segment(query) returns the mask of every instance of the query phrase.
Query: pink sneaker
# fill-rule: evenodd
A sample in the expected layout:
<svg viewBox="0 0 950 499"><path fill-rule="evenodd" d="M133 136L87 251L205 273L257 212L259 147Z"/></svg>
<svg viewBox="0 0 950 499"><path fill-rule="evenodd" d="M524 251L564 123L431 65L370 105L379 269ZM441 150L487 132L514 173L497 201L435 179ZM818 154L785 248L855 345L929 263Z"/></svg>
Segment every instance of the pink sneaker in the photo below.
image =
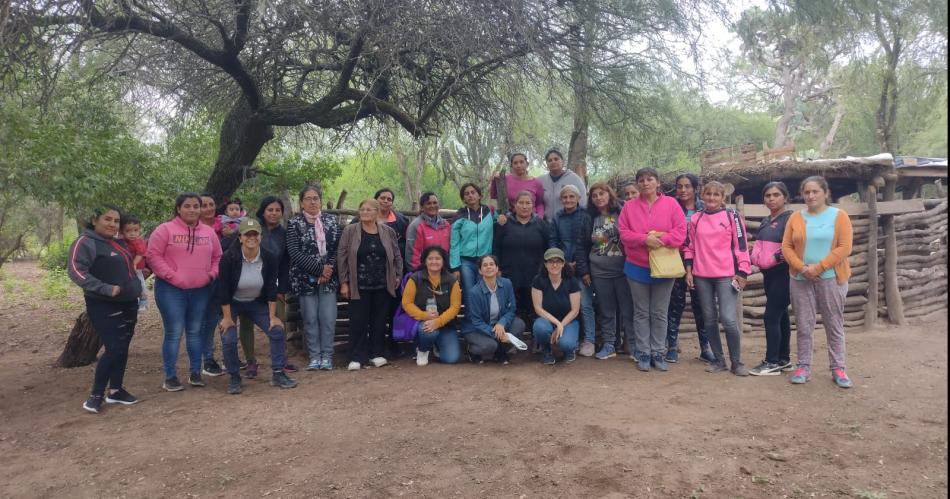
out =
<svg viewBox="0 0 950 499"><path fill-rule="evenodd" d="M792 375L789 379L790 383L795 384L803 384L809 381L810 376L807 370L803 367L799 367L795 369Z"/></svg>
<svg viewBox="0 0 950 499"><path fill-rule="evenodd" d="M847 375L844 369L838 368L832 370L832 374L833 380L838 387L843 388L851 388L853 385L853 383Z"/></svg>

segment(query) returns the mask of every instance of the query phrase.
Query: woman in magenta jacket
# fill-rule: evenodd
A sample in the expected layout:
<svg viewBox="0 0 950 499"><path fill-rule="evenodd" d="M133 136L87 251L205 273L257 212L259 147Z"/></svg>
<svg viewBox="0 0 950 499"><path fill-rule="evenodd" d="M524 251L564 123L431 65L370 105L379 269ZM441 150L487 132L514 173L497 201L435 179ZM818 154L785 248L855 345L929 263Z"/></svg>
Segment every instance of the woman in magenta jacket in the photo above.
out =
<svg viewBox="0 0 950 499"><path fill-rule="evenodd" d="M168 391L179 391L184 388L177 377L176 366L181 336L184 331L190 366L189 384L193 386L205 386L201 376L202 339L200 334L202 321L210 296L210 283L217 275L222 252L219 240L213 228L199 222L202 198L196 193L183 193L175 200L175 218L158 226L149 238L146 259L156 278L155 287L155 300L163 321L164 337L162 350L165 379L162 387Z"/></svg>
<svg viewBox="0 0 950 499"><path fill-rule="evenodd" d="M744 223L736 212L725 206L725 190L723 184L712 180L703 187L702 195L705 206L704 210L693 214L690 220L684 254L687 286L699 294L707 334L716 360L707 367L705 371L713 373L725 371L726 367L718 325L722 321L726 334L731 363L730 371L737 376L746 376L750 373L741 362L741 349L739 325L736 312L739 293L746 285L746 280L751 268Z"/></svg>
<svg viewBox="0 0 950 499"><path fill-rule="evenodd" d="M668 307L674 280L653 278L650 274L649 249L664 247L678 249L685 241L686 225L680 205L675 199L660 192L659 174L652 168L642 168L636 174L637 186L640 196L625 203L618 222L620 236L626 255L624 272L627 277L633 299L635 334L635 343L632 357L641 371L650 371L651 365L661 371L669 370L665 357Z"/></svg>

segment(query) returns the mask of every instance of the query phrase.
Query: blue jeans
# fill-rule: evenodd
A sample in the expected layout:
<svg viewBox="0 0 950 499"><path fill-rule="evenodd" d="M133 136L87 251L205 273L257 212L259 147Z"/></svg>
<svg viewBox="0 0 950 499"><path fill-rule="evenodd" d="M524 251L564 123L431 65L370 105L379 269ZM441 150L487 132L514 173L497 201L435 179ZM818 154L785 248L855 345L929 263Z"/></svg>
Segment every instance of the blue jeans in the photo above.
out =
<svg viewBox="0 0 950 499"><path fill-rule="evenodd" d="M461 354L458 333L453 327L448 326L429 333L423 332L421 324L417 327L416 341L419 351L424 352L428 352L432 350L433 345L437 345L439 349L439 359L441 363L450 364L454 364L459 361Z"/></svg>
<svg viewBox="0 0 950 499"><path fill-rule="evenodd" d="M210 296L210 284L200 288L188 289L181 289L160 279L156 279L154 291L156 303L162 318L164 333L162 352L164 372L166 379L177 376L176 367L182 333L184 333L191 374L200 372L202 348L201 326Z"/></svg>
<svg viewBox="0 0 950 499"><path fill-rule="evenodd" d="M584 341L594 343L595 341L595 318L593 288L592 286L586 286L580 281L581 295L581 308L580 312L581 323L583 327L584 335Z"/></svg>
<svg viewBox="0 0 950 499"><path fill-rule="evenodd" d="M338 313L337 304L337 296L335 292L327 292L319 291L314 294L298 296L307 349L310 361L319 360L325 357L332 357L334 350L334 341L336 322Z"/></svg>
<svg viewBox="0 0 950 499"><path fill-rule="evenodd" d="M558 348L562 353L574 352L578 346L580 324L577 320L573 320L565 326L562 334L557 343ZM534 322L532 329L534 337L540 346L543 352L549 352L552 346L550 340L555 328L553 324L544 318L539 317Z"/></svg>
<svg viewBox="0 0 950 499"><path fill-rule="evenodd" d="M239 315L249 318L253 323L263 330L269 339L271 358L271 367L274 372L282 371L286 362L286 348L283 328L279 326L270 327L268 304L259 301L243 302L231 300L231 315L232 321L236 321ZM238 341L237 328L232 326L222 333L222 348L226 370L232 376L238 375L240 367L240 361L238 355Z"/></svg>
<svg viewBox="0 0 950 499"><path fill-rule="evenodd" d="M459 269L460 273L460 284L463 295L467 294L469 290L479 282L480 278L478 263L478 259L471 259L463 257L461 260L461 264Z"/></svg>
<svg viewBox="0 0 950 499"><path fill-rule="evenodd" d="M200 334L201 338L201 357L204 362L214 361L214 333L222 317L222 313L221 306L213 299L217 290L218 282L216 278L209 286L209 300L202 321Z"/></svg>

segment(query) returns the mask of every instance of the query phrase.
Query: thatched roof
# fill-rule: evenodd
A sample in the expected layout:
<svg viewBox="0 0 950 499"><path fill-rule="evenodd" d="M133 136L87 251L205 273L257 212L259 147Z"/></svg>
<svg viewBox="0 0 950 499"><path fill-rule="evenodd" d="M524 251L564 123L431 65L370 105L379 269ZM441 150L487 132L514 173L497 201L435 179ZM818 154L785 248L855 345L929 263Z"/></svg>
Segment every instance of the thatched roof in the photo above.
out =
<svg viewBox="0 0 950 499"><path fill-rule="evenodd" d="M750 184L761 185L773 180L800 180L813 175L821 175L829 179L870 179L893 168L894 160L891 154L885 153L868 157L848 157L836 159L805 160L787 159L766 162L722 163L705 166L701 175L704 180L715 180L732 183L737 187L746 187Z"/></svg>

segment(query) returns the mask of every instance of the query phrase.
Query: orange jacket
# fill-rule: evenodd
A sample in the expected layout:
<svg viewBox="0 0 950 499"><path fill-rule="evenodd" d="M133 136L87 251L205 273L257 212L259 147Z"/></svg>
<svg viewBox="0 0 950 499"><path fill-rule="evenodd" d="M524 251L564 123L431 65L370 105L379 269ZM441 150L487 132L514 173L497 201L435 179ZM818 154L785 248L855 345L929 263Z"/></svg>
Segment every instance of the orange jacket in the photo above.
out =
<svg viewBox="0 0 950 499"><path fill-rule="evenodd" d="M842 284L847 282L851 275L851 270L848 258L852 251L853 231L850 219L844 210L839 208L835 223L835 230L832 242L832 249L819 264L819 273L834 267L837 283ZM799 274L805 265L803 258L807 239L805 221L800 212L796 211L790 217L787 223L782 243L782 253L789 266L790 273L793 277Z"/></svg>

